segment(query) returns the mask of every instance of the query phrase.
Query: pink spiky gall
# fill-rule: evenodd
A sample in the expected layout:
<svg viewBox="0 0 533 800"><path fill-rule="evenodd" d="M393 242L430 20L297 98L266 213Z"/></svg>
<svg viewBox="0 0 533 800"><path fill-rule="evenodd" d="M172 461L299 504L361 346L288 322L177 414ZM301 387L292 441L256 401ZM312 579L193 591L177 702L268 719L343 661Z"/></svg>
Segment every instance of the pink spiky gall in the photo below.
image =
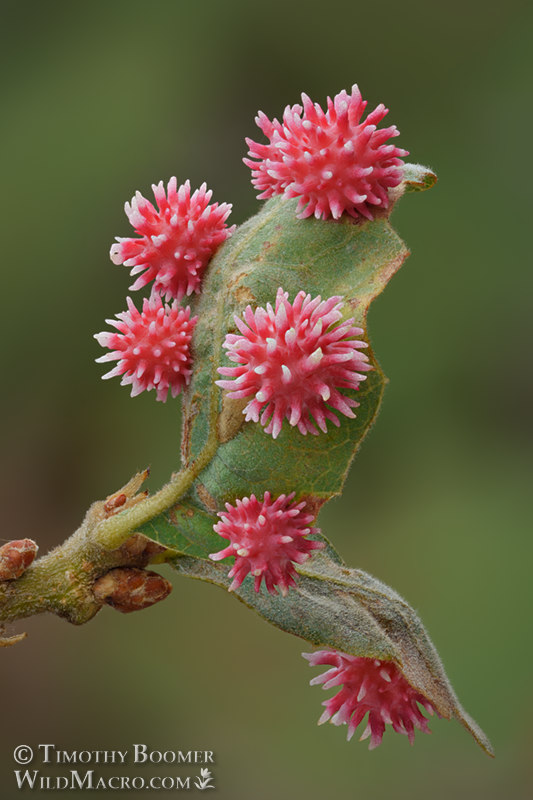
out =
<svg viewBox="0 0 533 800"><path fill-rule="evenodd" d="M304 563L314 551L324 547L324 543L306 538L318 532L317 528L309 527L315 516L306 509L306 501L294 502L294 493L287 496L283 494L273 500L269 492L265 492L262 501L253 495L236 500L235 506L226 502L226 511L219 513L220 521L213 527L216 532L231 543L225 548L209 557L216 562L232 555L236 559L228 575L233 579L228 591L237 589L249 573L253 576L255 591L259 593L263 580L268 592L275 594L277 588L285 596L290 587L296 585L295 579L297 575L295 565Z"/></svg>
<svg viewBox="0 0 533 800"><path fill-rule="evenodd" d="M303 655L309 662L311 666L328 665L330 669L310 681L311 685L322 684L324 689L341 687L337 694L323 703L325 710L319 720L318 725L328 721L338 726L344 724L348 726L347 739L351 739L356 729L368 713L367 723L359 740L370 737L369 750L381 744L386 724L390 725L396 732L407 736L412 745L416 729L429 733L426 717L421 713L420 706L430 714L438 713L430 701L410 685L394 662L348 655L334 650L323 650Z"/></svg>
<svg viewBox="0 0 533 800"><path fill-rule="evenodd" d="M234 316L235 323L240 333L227 335L224 344L228 358L238 366L217 368L220 374L230 379L218 380L217 384L229 392L228 397L236 399L252 398L243 411L246 420L258 422L275 438L279 435L284 419L303 434L327 432L327 421L340 425L336 412L351 418L356 417L352 409L359 405L354 399L342 393L340 389L358 389L370 367L367 356L359 351L368 345L357 337L363 334L363 329L353 326L353 318L343 321L342 298L337 295L323 300L300 291L292 304L281 286L277 293L275 307L246 308L242 318Z"/></svg>
<svg viewBox="0 0 533 800"><path fill-rule="evenodd" d="M245 158L244 163L252 169L252 183L259 191L258 199L266 199L278 194L299 199L297 211L299 217L338 218L344 213L356 218L373 219L376 210L388 209L390 203L389 190L401 184L403 159L409 152L387 142L400 134L395 125L379 129L378 125L389 112L382 103L362 120L367 103L362 99L358 86L354 85L350 94L343 90L332 99L328 97L326 112L306 95L302 93L302 105L286 106L281 123L275 118L271 121L262 111L257 114L256 123L270 142L265 144L246 139L251 159Z"/></svg>
<svg viewBox="0 0 533 800"><path fill-rule="evenodd" d="M152 186L157 208L139 192L125 206L125 212L132 226L141 238L127 238L117 237L117 242L111 246L110 256L113 263L130 267L132 276L139 275L130 288L137 291L154 280L154 289L167 299L178 299L199 292L203 274L208 263L220 245L233 233L235 226L227 227L226 222L232 207L229 203L210 204L212 193L205 184L192 193L189 181L177 188L177 180L174 176L169 181L166 192L163 182Z"/></svg>
<svg viewBox="0 0 533 800"><path fill-rule="evenodd" d="M117 319L110 319L105 321L116 328L118 332L102 332L94 336L99 344L112 351L95 360L99 362L117 361L116 366L102 377L106 379L121 376L121 385L131 385L131 397L135 396L144 391L156 390L157 400L165 402L170 389L172 397L177 396L189 382L192 371L190 347L191 339L197 317L190 318L190 307L182 308L176 300L171 304L164 304L160 295L153 294L150 298L144 298L142 311L138 310L131 299L127 298L128 310L116 315Z"/></svg>

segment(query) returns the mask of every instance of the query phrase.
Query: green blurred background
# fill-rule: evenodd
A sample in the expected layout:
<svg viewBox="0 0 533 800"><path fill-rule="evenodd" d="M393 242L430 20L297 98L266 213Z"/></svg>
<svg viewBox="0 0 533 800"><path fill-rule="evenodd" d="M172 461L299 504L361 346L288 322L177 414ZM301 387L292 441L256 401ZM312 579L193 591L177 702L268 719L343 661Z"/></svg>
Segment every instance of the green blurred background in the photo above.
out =
<svg viewBox="0 0 533 800"><path fill-rule="evenodd" d="M459 696L496 745L497 759L490 762L456 722L432 721L432 737L419 736L412 749L405 738L388 734L377 752L345 739L345 729L315 726L326 694L307 685L313 674L301 657L302 642L276 631L216 588L177 578L172 596L162 605L128 618L107 609L80 630L50 616L17 625L31 634L21 646L1 651L1 797L15 797L12 751L17 744L51 742L68 749L123 749L138 741L162 750L204 748L216 751L216 795L234 800L331 796L380 798L525 798L531 789L532 645L526 626L531 614L531 540L526 526L527 428L530 421L526 260L529 254L528 181L532 70L528 54L531 18L526 2L305 2L125 0L81 2L4 2L2 8L0 159L2 163L2 452L1 515L3 538L35 536L44 552L75 529L89 503L119 487L136 469L152 465L151 489L161 485L176 465L179 436L177 405L156 403L152 394L131 400L118 381L102 382L93 333L125 306L128 272L108 261L113 236L130 234L122 203L160 178L209 182L216 200L234 202L233 222L241 222L258 208L245 165L244 136L259 137L253 119L258 108L275 117L304 90L319 102L357 81L371 106L384 101L412 160L432 165L441 179L433 191L403 198L393 221L414 253L370 313L370 336L390 381L380 418L352 470L343 496L324 511L322 525L348 561L392 585L418 609L444 660Z"/></svg>

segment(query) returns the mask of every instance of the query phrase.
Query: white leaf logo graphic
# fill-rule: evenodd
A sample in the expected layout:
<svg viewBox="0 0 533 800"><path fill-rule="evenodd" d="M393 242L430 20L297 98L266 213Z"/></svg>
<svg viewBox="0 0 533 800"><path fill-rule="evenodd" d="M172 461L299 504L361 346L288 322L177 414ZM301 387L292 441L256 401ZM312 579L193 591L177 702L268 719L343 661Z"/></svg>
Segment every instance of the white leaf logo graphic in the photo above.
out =
<svg viewBox="0 0 533 800"><path fill-rule="evenodd" d="M210 785L213 780L210 770L206 768L202 768L200 775L195 780L195 787L200 790L211 788L215 789L215 785Z"/></svg>

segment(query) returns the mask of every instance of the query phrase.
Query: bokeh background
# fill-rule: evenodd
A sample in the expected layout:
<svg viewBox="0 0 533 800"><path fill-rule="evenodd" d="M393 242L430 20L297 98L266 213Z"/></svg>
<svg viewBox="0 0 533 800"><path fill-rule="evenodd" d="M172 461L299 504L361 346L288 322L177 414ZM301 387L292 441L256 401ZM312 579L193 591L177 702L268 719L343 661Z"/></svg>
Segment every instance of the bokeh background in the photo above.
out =
<svg viewBox="0 0 533 800"><path fill-rule="evenodd" d="M530 15L527 2L324 2L133 0L78 2L2 1L1 62L2 261L1 536L34 536L44 552L74 531L89 503L119 487L136 469L152 465L151 488L158 488L176 465L180 425L178 406L147 395L131 400L118 381L102 382L95 333L125 305L129 274L107 260L114 235L130 235L122 204L139 188L148 197L151 182L174 175L197 186L206 179L217 200L234 202L233 222L242 222L258 208L245 165L244 136L258 136L253 120L259 107L273 117L305 91L320 101L357 81L372 107L383 100L413 161L431 164L441 179L430 193L403 198L393 221L414 253L370 312L370 336L390 382L379 420L350 473L345 494L323 512L322 525L349 562L391 584L417 608L434 639L461 700L493 740L498 759L490 761L456 722L432 721L433 736L418 736L412 749L405 738L388 734L379 750L369 753L365 744L346 743L344 729L315 726L325 694L307 685L312 674L300 655L303 643L273 629L217 588L177 578L172 596L160 606L128 618L107 609L79 630L51 616L20 623L30 638L1 655L0 794L15 798L12 750L19 743L53 742L66 749L126 749L135 741L160 749L214 749L216 796L236 800L331 796L380 798L525 798L531 788L532 648L528 625L531 614L531 537L526 525L531 471L527 448L530 330L528 299L531 98Z"/></svg>

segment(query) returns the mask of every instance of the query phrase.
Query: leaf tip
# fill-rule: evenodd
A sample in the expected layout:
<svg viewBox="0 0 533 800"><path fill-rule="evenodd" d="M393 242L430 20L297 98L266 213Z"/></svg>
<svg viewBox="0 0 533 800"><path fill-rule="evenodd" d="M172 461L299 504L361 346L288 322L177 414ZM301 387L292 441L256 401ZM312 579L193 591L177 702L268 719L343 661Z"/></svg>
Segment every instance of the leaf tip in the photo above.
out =
<svg viewBox="0 0 533 800"><path fill-rule="evenodd" d="M405 192L415 192L424 191L433 187L437 181L437 174L430 168L422 165L409 163L404 165L403 187Z"/></svg>
<svg viewBox="0 0 533 800"><path fill-rule="evenodd" d="M455 711L455 716L463 726L473 737L478 744L487 755L492 758L495 758L495 751L490 741L484 732L472 717L460 706Z"/></svg>

